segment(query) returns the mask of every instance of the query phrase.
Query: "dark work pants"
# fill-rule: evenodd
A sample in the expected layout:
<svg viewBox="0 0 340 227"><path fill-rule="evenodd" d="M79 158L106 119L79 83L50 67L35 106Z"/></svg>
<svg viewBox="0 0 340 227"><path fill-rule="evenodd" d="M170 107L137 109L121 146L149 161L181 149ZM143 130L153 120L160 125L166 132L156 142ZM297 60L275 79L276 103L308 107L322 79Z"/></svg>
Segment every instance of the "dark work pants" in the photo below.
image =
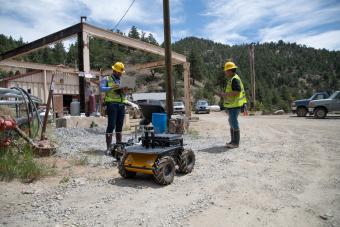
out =
<svg viewBox="0 0 340 227"><path fill-rule="evenodd" d="M111 103L107 104L108 125L106 131L106 133L113 133L114 129L116 133L118 133L122 132L123 125L125 114L125 105L123 104L114 103Z"/></svg>

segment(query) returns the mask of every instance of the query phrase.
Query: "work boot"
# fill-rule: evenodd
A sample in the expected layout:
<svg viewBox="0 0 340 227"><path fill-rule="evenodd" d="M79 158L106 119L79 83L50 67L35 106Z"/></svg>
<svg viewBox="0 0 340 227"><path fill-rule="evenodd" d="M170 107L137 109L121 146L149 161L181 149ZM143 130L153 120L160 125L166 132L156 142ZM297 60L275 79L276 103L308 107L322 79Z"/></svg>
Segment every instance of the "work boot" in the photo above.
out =
<svg viewBox="0 0 340 227"><path fill-rule="evenodd" d="M120 132L116 132L115 136L116 134L116 144L123 142L122 141L122 133Z"/></svg>
<svg viewBox="0 0 340 227"><path fill-rule="evenodd" d="M228 144L227 143L227 148L234 149L232 148L237 148L239 147L240 137L240 130L238 129L234 129L233 132L233 139L232 143Z"/></svg>
<svg viewBox="0 0 340 227"><path fill-rule="evenodd" d="M226 143L226 146L228 146L228 144L232 144L234 140L234 135L233 128L230 128L230 132L231 140L229 143Z"/></svg>
<svg viewBox="0 0 340 227"><path fill-rule="evenodd" d="M111 155L112 143L112 133L106 133L106 144L107 148L106 151L106 155Z"/></svg>

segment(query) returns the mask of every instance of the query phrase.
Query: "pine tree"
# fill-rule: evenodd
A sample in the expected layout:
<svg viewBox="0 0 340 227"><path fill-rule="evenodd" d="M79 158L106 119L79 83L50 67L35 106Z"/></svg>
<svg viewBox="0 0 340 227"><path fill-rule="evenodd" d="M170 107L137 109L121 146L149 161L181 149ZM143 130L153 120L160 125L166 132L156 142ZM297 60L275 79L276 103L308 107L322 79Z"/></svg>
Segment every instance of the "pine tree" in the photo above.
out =
<svg viewBox="0 0 340 227"><path fill-rule="evenodd" d="M138 31L136 26L132 26L132 27L129 32L128 35L128 37L136 39L140 39L140 33Z"/></svg>
<svg viewBox="0 0 340 227"><path fill-rule="evenodd" d="M152 34L153 33L149 33L148 38L147 36L147 41L152 44L155 45L159 46L159 45L157 41Z"/></svg>
<svg viewBox="0 0 340 227"><path fill-rule="evenodd" d="M202 73L202 68L203 62L202 58L198 54L196 50L192 49L188 58L188 60L190 63L190 73L192 80L193 78L193 83L195 86L195 80L201 80L203 76Z"/></svg>
<svg viewBox="0 0 340 227"><path fill-rule="evenodd" d="M141 33L141 41L146 42L148 42L148 37L147 39L146 34L143 30Z"/></svg>
<svg viewBox="0 0 340 227"><path fill-rule="evenodd" d="M53 49L52 50L52 63L55 64L65 64L66 62L66 52L64 46L62 42L59 42L55 44Z"/></svg>

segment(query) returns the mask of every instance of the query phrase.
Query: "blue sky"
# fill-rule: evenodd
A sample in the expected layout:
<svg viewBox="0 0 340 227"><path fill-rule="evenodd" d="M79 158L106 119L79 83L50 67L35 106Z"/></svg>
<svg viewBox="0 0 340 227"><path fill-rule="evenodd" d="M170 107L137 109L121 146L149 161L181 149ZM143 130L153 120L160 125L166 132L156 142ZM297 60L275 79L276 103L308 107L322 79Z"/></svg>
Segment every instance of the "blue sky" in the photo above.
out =
<svg viewBox="0 0 340 227"><path fill-rule="evenodd" d="M294 42L317 48L325 48L331 50L340 50L340 0L276 0L270 1L258 0L170 0L172 39L174 41L190 36L205 38L230 45L254 42L266 42L282 40L289 42ZM88 18L87 22L103 28L112 29L130 5L132 0L13 0L0 0L0 33L17 38L21 37L26 41L32 41L79 22L80 16L84 15ZM141 31L153 34L159 42L163 42L163 29L162 0L136 0L118 28L126 33L134 24Z"/></svg>

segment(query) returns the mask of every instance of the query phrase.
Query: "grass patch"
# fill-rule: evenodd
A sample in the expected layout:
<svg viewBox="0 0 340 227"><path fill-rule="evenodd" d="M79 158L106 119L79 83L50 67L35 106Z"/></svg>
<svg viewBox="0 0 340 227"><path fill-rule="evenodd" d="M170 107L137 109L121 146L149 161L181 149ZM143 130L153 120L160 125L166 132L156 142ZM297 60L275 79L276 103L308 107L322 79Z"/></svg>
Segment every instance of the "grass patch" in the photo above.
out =
<svg viewBox="0 0 340 227"><path fill-rule="evenodd" d="M74 160L74 165L79 165L84 166L89 164L88 158L87 156L83 156L83 157L75 159Z"/></svg>
<svg viewBox="0 0 340 227"><path fill-rule="evenodd" d="M60 181L59 183L64 184L69 182L70 178L68 177L63 177Z"/></svg>
<svg viewBox="0 0 340 227"><path fill-rule="evenodd" d="M34 155L32 150L30 146L25 146L22 150L22 152L17 152L15 148L10 147L5 149L1 147L0 154L0 181L10 181L16 178L21 180L22 182L29 183L42 177L51 175L55 174L55 169L39 163L34 160Z"/></svg>

